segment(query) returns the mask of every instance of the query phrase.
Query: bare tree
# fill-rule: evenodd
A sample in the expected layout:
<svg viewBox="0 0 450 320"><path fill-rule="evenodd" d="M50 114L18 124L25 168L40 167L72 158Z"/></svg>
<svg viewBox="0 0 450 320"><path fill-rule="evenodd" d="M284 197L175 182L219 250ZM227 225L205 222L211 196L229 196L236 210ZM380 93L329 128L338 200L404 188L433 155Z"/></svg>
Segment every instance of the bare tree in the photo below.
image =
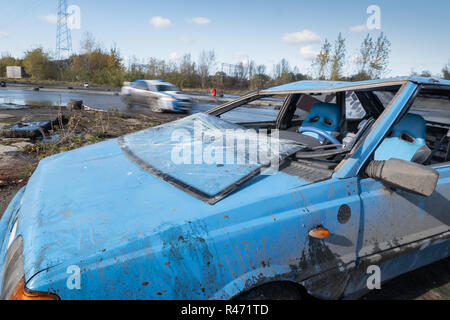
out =
<svg viewBox="0 0 450 320"><path fill-rule="evenodd" d="M286 77L291 73L291 68L289 63L284 57L278 64L274 65L273 70L273 77L276 82L279 83L283 82Z"/></svg>
<svg viewBox="0 0 450 320"><path fill-rule="evenodd" d="M180 73L185 76L191 76L195 74L195 70L196 66L195 62L192 62L191 55L189 54L184 54L180 62Z"/></svg>
<svg viewBox="0 0 450 320"><path fill-rule="evenodd" d="M359 54L357 64L359 65L359 69L358 71L360 75L365 74L369 78L369 74L368 69L370 66L370 61L371 63L374 47L374 45L373 40L370 34L367 34L366 38L362 42Z"/></svg>
<svg viewBox="0 0 450 320"><path fill-rule="evenodd" d="M374 45L371 56L369 67L369 75L373 78L380 78L386 71L389 63L389 59L391 48L391 43L387 38L384 33L381 33Z"/></svg>
<svg viewBox="0 0 450 320"><path fill-rule="evenodd" d="M236 65L236 73L235 75L242 84L242 81L248 77L249 70L248 65L248 63L241 62Z"/></svg>
<svg viewBox="0 0 450 320"><path fill-rule="evenodd" d="M255 61L251 60L250 60L248 64L248 74L249 78L253 77L255 75L256 71L256 65Z"/></svg>
<svg viewBox="0 0 450 320"><path fill-rule="evenodd" d="M313 66L317 68L317 78L320 80L325 80L328 67L331 60L331 45L330 43L326 38L325 41L320 52L319 53L316 58L313 62Z"/></svg>
<svg viewBox="0 0 450 320"><path fill-rule="evenodd" d="M389 62L390 50L391 43L383 33L381 33L375 42L370 34L368 34L361 45L360 51L358 57L357 64L359 65L357 77L361 80L366 79L370 79L379 78L386 72Z"/></svg>
<svg viewBox="0 0 450 320"><path fill-rule="evenodd" d="M259 75L265 75L266 73L267 66L266 68L266 66L261 64L262 65L258 65L256 68L256 73Z"/></svg>
<svg viewBox="0 0 450 320"><path fill-rule="evenodd" d="M215 66L216 62L216 55L214 50L212 50L208 52L206 51L202 51L199 58L198 67L199 73L201 77L201 84L203 89L206 88L207 80L212 70Z"/></svg>
<svg viewBox="0 0 450 320"><path fill-rule="evenodd" d="M343 38L341 33L339 33L338 38L335 43L333 54L331 60L331 73L330 77L332 81L336 81L342 78L342 72L345 62L346 52L345 39Z"/></svg>
<svg viewBox="0 0 450 320"><path fill-rule="evenodd" d="M266 74L266 70L267 70L266 66L261 64L255 67L255 74L251 76L250 81L250 85L252 89L259 89L265 87L266 84L270 81L270 77Z"/></svg>
<svg viewBox="0 0 450 320"><path fill-rule="evenodd" d="M96 40L91 32L85 32L82 39L80 43L80 46L84 53L91 53L95 51L101 50L101 44Z"/></svg>

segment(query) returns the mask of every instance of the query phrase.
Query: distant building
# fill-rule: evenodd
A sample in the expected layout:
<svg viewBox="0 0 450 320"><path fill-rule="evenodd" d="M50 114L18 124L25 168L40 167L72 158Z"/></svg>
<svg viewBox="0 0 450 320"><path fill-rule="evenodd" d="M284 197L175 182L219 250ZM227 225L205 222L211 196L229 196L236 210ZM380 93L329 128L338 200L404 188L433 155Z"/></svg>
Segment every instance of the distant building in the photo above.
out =
<svg viewBox="0 0 450 320"><path fill-rule="evenodd" d="M7 78L16 79L21 79L23 75L22 68L23 67L17 66L7 66L6 68L6 72Z"/></svg>

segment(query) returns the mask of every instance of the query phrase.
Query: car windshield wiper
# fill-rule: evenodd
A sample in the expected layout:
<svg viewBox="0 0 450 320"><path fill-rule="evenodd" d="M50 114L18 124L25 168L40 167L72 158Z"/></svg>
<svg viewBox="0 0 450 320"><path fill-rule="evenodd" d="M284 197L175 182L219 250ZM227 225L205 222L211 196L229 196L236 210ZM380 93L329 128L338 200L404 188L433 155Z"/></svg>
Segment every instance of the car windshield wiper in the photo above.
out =
<svg viewBox="0 0 450 320"><path fill-rule="evenodd" d="M297 159L302 159L321 158L328 158L328 157L340 155L349 153L352 149L353 148L347 147L346 148L330 150L321 150L303 151L303 150L296 153L294 156Z"/></svg>
<svg viewBox="0 0 450 320"><path fill-rule="evenodd" d="M341 144L331 144L329 145L323 145L315 147L310 147L306 146L306 148L301 152L310 152L322 150L331 149L341 149L345 146Z"/></svg>

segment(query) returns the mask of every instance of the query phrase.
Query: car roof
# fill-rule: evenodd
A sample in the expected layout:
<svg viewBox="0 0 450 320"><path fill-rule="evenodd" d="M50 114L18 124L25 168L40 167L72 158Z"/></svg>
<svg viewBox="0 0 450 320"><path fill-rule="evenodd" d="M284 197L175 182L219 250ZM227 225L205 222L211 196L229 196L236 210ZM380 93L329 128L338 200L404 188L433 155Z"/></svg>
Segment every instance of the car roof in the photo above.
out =
<svg viewBox="0 0 450 320"><path fill-rule="evenodd" d="M134 81L137 83L138 82L144 82L148 84L149 85L165 85L174 86L174 85L168 82L166 82L162 80L138 80Z"/></svg>
<svg viewBox="0 0 450 320"><path fill-rule="evenodd" d="M260 94L278 94L301 93L303 92L308 93L322 93L337 92L366 89L376 87L385 87L402 85L408 82L413 82L419 84L437 84L450 86L450 81L441 79L418 77L399 77L395 78L390 78L355 82L339 81L320 81L316 80L295 82L267 89L260 91Z"/></svg>

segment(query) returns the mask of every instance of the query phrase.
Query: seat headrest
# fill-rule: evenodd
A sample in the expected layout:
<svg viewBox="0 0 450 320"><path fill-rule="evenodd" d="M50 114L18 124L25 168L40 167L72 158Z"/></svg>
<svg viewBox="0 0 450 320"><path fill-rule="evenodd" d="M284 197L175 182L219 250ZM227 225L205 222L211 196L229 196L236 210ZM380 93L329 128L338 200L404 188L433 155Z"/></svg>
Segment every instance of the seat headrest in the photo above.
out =
<svg viewBox="0 0 450 320"><path fill-rule="evenodd" d="M321 128L323 126L328 127L332 131L336 130L339 125L341 112L340 108L337 104L325 103L315 103L312 107L310 112L303 124L303 126L315 126L320 125Z"/></svg>
<svg viewBox="0 0 450 320"><path fill-rule="evenodd" d="M401 138L401 136L405 133L417 139L425 139L426 129L426 122L422 116L415 114L407 114L393 129L393 137L397 137Z"/></svg>
<svg viewBox="0 0 450 320"><path fill-rule="evenodd" d="M403 118L393 129L392 136L386 138L377 149L375 153L375 160L379 161L383 161L395 158L410 161L423 162L428 158L429 154L427 154L420 156L419 152L426 147L425 135L426 131L426 122L422 116L413 114L406 114Z"/></svg>

